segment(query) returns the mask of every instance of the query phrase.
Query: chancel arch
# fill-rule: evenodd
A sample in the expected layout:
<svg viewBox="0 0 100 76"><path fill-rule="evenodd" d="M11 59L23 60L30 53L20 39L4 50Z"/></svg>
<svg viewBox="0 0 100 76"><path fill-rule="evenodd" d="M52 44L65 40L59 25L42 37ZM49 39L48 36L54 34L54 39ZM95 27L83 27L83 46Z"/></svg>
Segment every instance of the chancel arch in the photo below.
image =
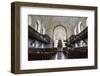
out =
<svg viewBox="0 0 100 76"><path fill-rule="evenodd" d="M60 24L58 25L55 27L54 26L53 33L53 37L54 43L54 47L57 47L58 41L61 40L62 42L63 47L65 47L64 39L65 41L67 37L67 32L66 27L64 27L64 26Z"/></svg>

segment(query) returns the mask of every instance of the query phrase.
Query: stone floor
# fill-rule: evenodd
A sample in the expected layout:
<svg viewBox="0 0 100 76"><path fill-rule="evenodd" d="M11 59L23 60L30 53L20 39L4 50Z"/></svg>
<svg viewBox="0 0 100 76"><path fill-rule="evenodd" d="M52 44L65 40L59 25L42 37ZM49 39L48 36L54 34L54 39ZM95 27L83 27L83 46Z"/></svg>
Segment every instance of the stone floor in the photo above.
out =
<svg viewBox="0 0 100 76"><path fill-rule="evenodd" d="M61 50L60 53L58 50L57 54L56 54L54 59L57 60L61 60L66 59L64 54Z"/></svg>

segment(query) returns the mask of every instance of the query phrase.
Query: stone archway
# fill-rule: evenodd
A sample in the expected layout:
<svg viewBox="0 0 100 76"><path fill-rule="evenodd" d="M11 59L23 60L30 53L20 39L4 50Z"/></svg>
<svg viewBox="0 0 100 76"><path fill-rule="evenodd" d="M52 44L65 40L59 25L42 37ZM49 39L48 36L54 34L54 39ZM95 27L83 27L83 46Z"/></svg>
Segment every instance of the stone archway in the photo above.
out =
<svg viewBox="0 0 100 76"><path fill-rule="evenodd" d="M58 40L61 40L62 42L63 47L65 47L65 42L63 41L67 39L67 30L66 29L63 25L59 24L61 25L56 25L58 26L54 27L53 32L53 37L54 43L54 47L57 47Z"/></svg>

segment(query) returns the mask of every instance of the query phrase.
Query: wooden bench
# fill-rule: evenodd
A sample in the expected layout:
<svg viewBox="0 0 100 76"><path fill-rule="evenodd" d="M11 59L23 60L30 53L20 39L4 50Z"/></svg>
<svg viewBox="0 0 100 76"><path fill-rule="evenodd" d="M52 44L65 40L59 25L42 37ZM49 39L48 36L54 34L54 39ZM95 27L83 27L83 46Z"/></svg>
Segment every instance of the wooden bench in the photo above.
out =
<svg viewBox="0 0 100 76"><path fill-rule="evenodd" d="M68 50L64 51L64 55L67 56L68 60L69 59L82 58L88 58L88 52L87 47L78 47L80 48L75 48L71 50Z"/></svg>
<svg viewBox="0 0 100 76"><path fill-rule="evenodd" d="M28 51L28 60L48 60L53 59L54 55L55 57L56 52L57 51L55 51L51 48L29 48Z"/></svg>

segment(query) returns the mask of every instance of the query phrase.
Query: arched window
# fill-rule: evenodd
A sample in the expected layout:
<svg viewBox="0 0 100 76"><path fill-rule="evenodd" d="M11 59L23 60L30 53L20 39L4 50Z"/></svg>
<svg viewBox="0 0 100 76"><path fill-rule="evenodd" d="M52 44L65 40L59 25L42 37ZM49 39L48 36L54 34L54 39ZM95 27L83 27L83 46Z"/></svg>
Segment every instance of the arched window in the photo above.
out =
<svg viewBox="0 0 100 76"><path fill-rule="evenodd" d="M40 33L41 28L41 24L39 20L37 20L35 26L35 30Z"/></svg>
<svg viewBox="0 0 100 76"><path fill-rule="evenodd" d="M74 35L77 35L77 28L75 28L74 31Z"/></svg>
<svg viewBox="0 0 100 76"><path fill-rule="evenodd" d="M78 25L78 28L79 34L82 30L83 32L83 26L81 20ZM84 45L84 43L82 39L79 44L79 47L83 47Z"/></svg>
<svg viewBox="0 0 100 76"><path fill-rule="evenodd" d="M81 20L78 24L78 32L81 33L79 32L83 31L83 26Z"/></svg>
<svg viewBox="0 0 100 76"><path fill-rule="evenodd" d="M77 35L77 28L75 28L74 31L74 35ZM78 47L78 45L79 44L75 43L75 47Z"/></svg>
<svg viewBox="0 0 100 76"><path fill-rule="evenodd" d="M66 40L66 33L67 35L65 27L61 26L63 25L59 25L55 27L54 30L53 36L54 40L54 47L57 47L58 41L61 40L63 45L64 48L65 46L64 40Z"/></svg>
<svg viewBox="0 0 100 76"><path fill-rule="evenodd" d="M42 34L46 34L45 28L43 26L42 30Z"/></svg>
<svg viewBox="0 0 100 76"><path fill-rule="evenodd" d="M39 26L37 21L35 25L35 30L38 31L38 26Z"/></svg>

